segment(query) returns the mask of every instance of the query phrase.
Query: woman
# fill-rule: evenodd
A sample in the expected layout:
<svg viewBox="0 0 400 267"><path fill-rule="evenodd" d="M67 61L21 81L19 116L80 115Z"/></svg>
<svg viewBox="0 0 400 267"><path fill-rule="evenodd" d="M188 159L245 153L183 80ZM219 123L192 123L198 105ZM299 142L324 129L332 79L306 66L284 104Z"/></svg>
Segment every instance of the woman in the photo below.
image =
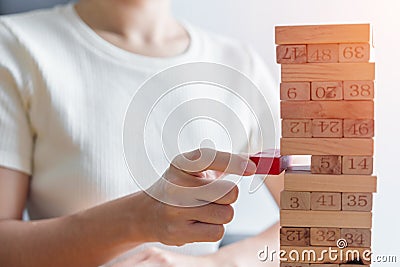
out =
<svg viewBox="0 0 400 267"><path fill-rule="evenodd" d="M105 264L122 253L148 242L159 242L166 245L155 244L162 249L152 249L126 257L125 261L114 260L107 265L136 266L218 266L222 265L233 266L242 263L253 266L258 262L255 251L262 249L268 239L275 236L276 229L272 228L259 236L216 252L217 243L195 243L176 248L174 252L166 252L173 246L196 242L214 242L222 238L224 225L234 217L231 205L237 198L237 187L226 181L220 180L212 183L215 188L225 188L225 195L216 200L203 196L191 196L211 203L199 207L185 208L169 206L154 199L132 184L122 154L121 136L124 113L131 97L142 82L156 72L173 65L194 61L212 61L230 65L244 72L260 83L266 82L266 76L259 59L248 49L231 41L207 34L188 25L182 25L171 16L169 0L81 0L75 5L62 6L54 9L4 17L0 19L0 191L0 266L97 266ZM252 175L255 170L254 164L245 157L217 152L215 161L208 169L236 174ZM176 162L167 169L163 178L176 184L193 187L211 182L207 179L197 179L201 172L188 172L182 157L177 157ZM215 153L211 150L196 151L183 155L193 161L200 157L198 152ZM32 221L26 222L21 221L25 203ZM154 188L164 193L165 184L161 179ZM235 161L234 167L228 167L229 158Z"/></svg>

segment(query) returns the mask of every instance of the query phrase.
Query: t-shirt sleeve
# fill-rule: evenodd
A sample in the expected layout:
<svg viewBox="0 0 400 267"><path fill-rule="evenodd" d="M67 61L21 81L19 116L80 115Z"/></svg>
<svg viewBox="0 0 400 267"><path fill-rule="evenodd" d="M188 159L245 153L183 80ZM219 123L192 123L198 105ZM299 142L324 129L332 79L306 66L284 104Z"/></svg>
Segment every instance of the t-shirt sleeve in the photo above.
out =
<svg viewBox="0 0 400 267"><path fill-rule="evenodd" d="M24 91L26 88L26 82L24 75L28 76L28 74L24 73L23 50L19 45L17 41L4 24L0 20L0 166L29 174L32 174L33 133L28 114L28 106Z"/></svg>

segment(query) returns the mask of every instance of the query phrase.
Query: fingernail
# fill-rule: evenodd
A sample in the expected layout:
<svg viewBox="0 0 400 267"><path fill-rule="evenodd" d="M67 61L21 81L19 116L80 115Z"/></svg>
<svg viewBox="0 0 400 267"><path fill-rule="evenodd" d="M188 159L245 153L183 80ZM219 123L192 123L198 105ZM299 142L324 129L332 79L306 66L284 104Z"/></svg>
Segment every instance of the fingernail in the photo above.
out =
<svg viewBox="0 0 400 267"><path fill-rule="evenodd" d="M256 165L253 161L249 160L247 161L245 161L241 163L242 167L243 171L244 169L244 174L254 174L256 171Z"/></svg>

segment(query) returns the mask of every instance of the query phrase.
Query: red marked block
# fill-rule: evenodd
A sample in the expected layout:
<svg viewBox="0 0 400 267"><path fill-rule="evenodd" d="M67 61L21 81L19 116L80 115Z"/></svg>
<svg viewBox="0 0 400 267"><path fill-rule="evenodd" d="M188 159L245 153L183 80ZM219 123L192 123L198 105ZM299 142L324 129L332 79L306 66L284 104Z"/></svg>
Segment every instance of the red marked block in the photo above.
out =
<svg viewBox="0 0 400 267"><path fill-rule="evenodd" d="M257 169L256 174L266 174L277 175L279 174L290 166L291 162L291 160L290 156L284 156L280 155L280 151L278 150L270 149L272 150L267 150L263 152L258 153L252 156L250 156L250 159L257 165Z"/></svg>

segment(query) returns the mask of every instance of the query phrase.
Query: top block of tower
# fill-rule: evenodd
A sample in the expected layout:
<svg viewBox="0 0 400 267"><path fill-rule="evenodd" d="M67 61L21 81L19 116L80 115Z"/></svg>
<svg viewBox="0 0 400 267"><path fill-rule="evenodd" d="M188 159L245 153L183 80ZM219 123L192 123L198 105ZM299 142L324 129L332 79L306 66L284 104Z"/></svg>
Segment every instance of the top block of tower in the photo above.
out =
<svg viewBox="0 0 400 267"><path fill-rule="evenodd" d="M295 44L299 45L304 44L318 44L341 43L369 43L371 40L371 29L369 24L344 24L342 25L318 25L296 26L279 26L275 27L275 43L280 45L283 44Z"/></svg>

